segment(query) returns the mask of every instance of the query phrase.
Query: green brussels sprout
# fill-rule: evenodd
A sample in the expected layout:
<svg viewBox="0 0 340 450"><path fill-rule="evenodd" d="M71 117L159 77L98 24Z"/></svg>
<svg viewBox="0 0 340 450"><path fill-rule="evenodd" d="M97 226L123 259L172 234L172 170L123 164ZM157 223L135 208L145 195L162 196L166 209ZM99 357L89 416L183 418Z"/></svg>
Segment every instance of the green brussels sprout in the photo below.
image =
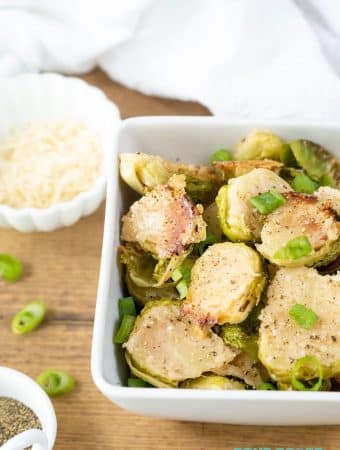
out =
<svg viewBox="0 0 340 450"><path fill-rule="evenodd" d="M123 346L125 348L127 361L133 374L155 386L170 386L175 387L184 380L199 377L207 371L221 375L230 361L235 357L237 352L230 347L226 346L221 338L207 327L202 327L197 323L181 315L180 302L167 299L156 301L148 302L137 318L133 329L128 340Z"/></svg>
<svg viewBox="0 0 340 450"><path fill-rule="evenodd" d="M229 180L228 185L222 187L219 192L216 198L216 202L218 209L218 216L222 230L227 237L233 241L255 241L259 239L264 219L257 209L251 204L250 199L258 194L274 190L280 193L292 191L290 185L271 170L258 168L253 170L245 175Z"/></svg>
<svg viewBox="0 0 340 450"><path fill-rule="evenodd" d="M224 180L226 181L232 178L238 177L246 174L250 172L255 169L265 169L270 170L274 172L279 172L283 168L283 164L274 160L265 159L261 160L259 159L257 160L231 161L218 161L214 163L214 167L220 171L223 175Z"/></svg>
<svg viewBox="0 0 340 450"><path fill-rule="evenodd" d="M183 303L183 313L193 317L201 323L207 323L211 325L229 323L239 323L245 320L254 306L258 303L265 284L265 277L263 272L261 259L257 252L244 244L226 242L211 245L196 262L191 271L191 281L186 299Z"/></svg>
<svg viewBox="0 0 340 450"><path fill-rule="evenodd" d="M262 244L256 245L258 251L272 263L280 266L293 267L304 265L310 266L315 265L325 265L336 258L340 251L340 225L337 221L334 212L315 197L297 193L287 193L285 204L266 217L261 233Z"/></svg>
<svg viewBox="0 0 340 450"><path fill-rule="evenodd" d="M257 358L254 358L245 352L241 352L229 363L226 369L226 376L235 377L242 381L247 385L253 388L257 388L259 386L265 381L269 379L269 376L267 371Z"/></svg>
<svg viewBox="0 0 340 450"><path fill-rule="evenodd" d="M314 195L322 202L326 205L328 206L335 211L338 217L340 217L340 190L338 189L333 188L329 187L319 187L319 188L315 193Z"/></svg>
<svg viewBox="0 0 340 450"><path fill-rule="evenodd" d="M191 165L170 162L158 156L141 153L130 154L128 153L123 153L119 155L120 161L120 173L123 180L133 189L141 194L156 187L161 184L166 184L172 175L177 174L185 175L186 183L185 189L190 198L195 202L209 203L215 198L218 188L222 185L223 181L221 174L211 166L202 166L198 167Z"/></svg>
<svg viewBox="0 0 340 450"><path fill-rule="evenodd" d="M284 142L277 136L268 131L258 130L253 130L246 138L242 139L236 147L235 155L236 159L243 160L266 159L280 160L280 155L282 151L284 146Z"/></svg>
<svg viewBox="0 0 340 450"><path fill-rule="evenodd" d="M168 259L183 252L192 244L197 243L205 239L206 235L206 225L202 216L204 208L200 205L194 205L186 195L184 189L185 184L183 175L175 175L171 177L166 185L158 185L152 191L148 192L131 206L128 213L122 217L122 226L121 237L122 241L130 242L138 244L144 251L149 252L157 259Z"/></svg>
<svg viewBox="0 0 340 450"><path fill-rule="evenodd" d="M324 378L330 378L340 373L340 338L339 334L340 324L340 276L321 275L313 268L297 267L295 268L280 268L269 286L267 294L267 304L260 313L261 324L259 332L259 358L273 379L282 383L291 384L292 370L296 361L307 355L311 355L319 361L324 371ZM291 309L298 303L304 306L299 320L290 314ZM317 317L317 321L309 324L307 329L307 315L311 310Z"/></svg>
<svg viewBox="0 0 340 450"><path fill-rule="evenodd" d="M161 287L156 287L152 286L146 287L142 287L133 282L128 272L127 271L125 278L126 285L129 293L136 300L139 305L144 306L148 301L157 300L163 298L167 298L177 300L179 299L179 295L177 290L173 283L166 283L166 285Z"/></svg>
<svg viewBox="0 0 340 450"><path fill-rule="evenodd" d="M199 389L222 390L243 390L246 388L245 384L239 381L224 377L215 375L202 375L201 377L194 379L187 380L181 383L179 387L187 389Z"/></svg>
<svg viewBox="0 0 340 450"><path fill-rule="evenodd" d="M224 324L221 329L221 336L225 343L226 344L243 351L255 359L257 358L258 348L257 339L258 341L258 336L255 334L248 334L242 327L242 323L240 324Z"/></svg>
<svg viewBox="0 0 340 450"><path fill-rule="evenodd" d="M203 214L203 218L207 225L207 231L209 231L215 236L218 241L221 241L223 236L223 232L220 226L220 224L218 218L218 209L216 204L215 202L211 204L206 208L205 209Z"/></svg>
<svg viewBox="0 0 340 450"><path fill-rule="evenodd" d="M303 168L308 175L313 179L322 183L323 185L323 181L327 176L335 186L339 187L340 183L340 162L329 152L320 145L307 140L295 140L297 141L290 142L289 145L296 160L299 166Z"/></svg>
<svg viewBox="0 0 340 450"><path fill-rule="evenodd" d="M120 261L126 266L129 279L137 286L143 288L148 288L152 287L157 288L170 287L174 285L172 281L169 281L174 270L183 263L183 262L192 251L192 247L190 247L179 255L172 256L171 258L158 260L154 259L151 254L145 252L132 245L127 245L125 246L120 246L119 249Z"/></svg>

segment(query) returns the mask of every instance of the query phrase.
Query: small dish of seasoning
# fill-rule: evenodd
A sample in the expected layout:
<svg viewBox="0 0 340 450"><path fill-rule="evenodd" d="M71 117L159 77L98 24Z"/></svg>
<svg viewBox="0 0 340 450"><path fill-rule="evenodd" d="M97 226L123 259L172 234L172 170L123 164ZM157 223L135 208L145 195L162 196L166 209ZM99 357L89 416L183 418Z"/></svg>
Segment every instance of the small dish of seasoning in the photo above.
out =
<svg viewBox="0 0 340 450"><path fill-rule="evenodd" d="M3 450L52 450L55 441L57 425L55 413L50 399L37 383L27 376L22 373L12 369L4 367L0 367L0 448Z"/></svg>

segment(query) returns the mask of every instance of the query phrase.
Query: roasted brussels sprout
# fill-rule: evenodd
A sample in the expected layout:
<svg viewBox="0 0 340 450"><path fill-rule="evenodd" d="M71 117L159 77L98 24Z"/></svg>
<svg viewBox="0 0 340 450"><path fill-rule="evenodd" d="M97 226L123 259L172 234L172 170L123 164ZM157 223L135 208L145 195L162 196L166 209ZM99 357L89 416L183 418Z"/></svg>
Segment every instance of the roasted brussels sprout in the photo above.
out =
<svg viewBox="0 0 340 450"><path fill-rule="evenodd" d="M141 153L129 154L123 152L120 156L120 174L124 181L133 189L141 194L154 188L159 185L166 184L172 175L177 174L185 175L186 181L186 191L193 201L206 203L213 201L218 189L223 183L222 175L211 166L202 166L198 167L191 165L170 162L158 156Z"/></svg>
<svg viewBox="0 0 340 450"><path fill-rule="evenodd" d="M168 259L161 259L157 261L150 254L143 251L130 244L119 247L119 253L121 262L125 265L130 279L135 285L146 288L151 287L160 288L166 287L169 285L168 281L176 268L183 263L185 259L190 253L193 247L190 247L179 255L175 255ZM170 286L172 286L173 282L170 282Z"/></svg>
<svg viewBox="0 0 340 450"><path fill-rule="evenodd" d="M256 388L269 378L269 376L266 370L262 365L257 358L254 358L245 352L241 352L228 365L226 370L227 376L235 377L243 381L249 386Z"/></svg>
<svg viewBox="0 0 340 450"><path fill-rule="evenodd" d="M292 190L289 184L272 171L265 169L255 169L245 175L231 179L227 185L222 187L219 191L216 201L218 208L218 215L221 227L225 235L232 241L253 241L259 239L264 219L264 217L250 204L250 199L258 194L273 190L273 189L280 193L288 192Z"/></svg>
<svg viewBox="0 0 340 450"><path fill-rule="evenodd" d="M276 172L283 168L283 164L274 160L264 159L262 160L255 160L233 161L215 162L214 166L221 171L225 180L232 178L241 176L246 174L257 168L267 169Z"/></svg>
<svg viewBox="0 0 340 450"><path fill-rule="evenodd" d="M322 202L326 205L333 209L336 213L339 218L340 216L340 190L338 189L333 188L329 187L321 187L315 192L315 196Z"/></svg>
<svg viewBox="0 0 340 450"><path fill-rule="evenodd" d="M128 271L125 278L126 285L130 295L134 297L138 304L143 306L149 301L158 300L162 298L167 298L177 300L179 299L179 295L177 290L173 283L169 282L161 287L156 287L152 286L148 287L141 287L134 283L131 278Z"/></svg>
<svg viewBox="0 0 340 450"><path fill-rule="evenodd" d="M304 265L324 265L336 258L340 251L340 223L336 221L335 213L330 208L326 206L315 197L296 193L287 193L285 196L287 200L285 204L266 217L262 230L261 235L262 244L257 244L257 248L260 253L271 262L280 266L294 267ZM296 248L289 251L288 245L295 243ZM298 241L303 245L300 246Z"/></svg>
<svg viewBox="0 0 340 450"><path fill-rule="evenodd" d="M220 334L226 345L229 345L233 347L243 351L255 359L257 359L258 349L258 345L257 341L258 339L258 335L254 333L247 333L241 324L224 324L221 329L221 333Z"/></svg>
<svg viewBox="0 0 340 450"><path fill-rule="evenodd" d="M307 140L295 140L297 141L290 142L289 145L296 160L300 167L302 167L311 178L322 183L325 177L329 177L335 186L339 187L340 183L340 162L330 153L320 145Z"/></svg>
<svg viewBox="0 0 340 450"><path fill-rule="evenodd" d="M207 231L210 231L215 236L218 241L222 241L223 234L218 218L218 209L216 204L215 202L211 204L206 208L205 209L203 214L203 218L207 225Z"/></svg>
<svg viewBox="0 0 340 450"><path fill-rule="evenodd" d="M258 303L265 284L265 277L263 272L261 259L257 252L244 244L225 242L210 246L196 262L191 271L191 281L188 293L182 309L184 313L194 318L203 324L211 324L238 323L244 321L254 306Z"/></svg>
<svg viewBox="0 0 340 450"><path fill-rule="evenodd" d="M324 372L324 378L329 378L338 375L340 371L340 276L320 275L315 269L304 267L296 268L280 268L269 287L267 304L260 314L261 324L259 332L259 358L274 379L282 383L290 383L294 364L298 360L307 355L313 355L322 365ZM305 328L300 320L304 319L302 314L299 322L290 315L291 308L298 303L303 305L307 311L311 310L317 315L318 319L311 327Z"/></svg>
<svg viewBox="0 0 340 450"><path fill-rule="evenodd" d="M167 299L147 303L136 320L134 328L124 346L126 350L127 360L133 374L155 386L163 385L176 387L180 382L190 378L197 378L206 372L212 372L219 375L223 375L227 365L236 356L237 352L224 344L222 339L207 327L203 327L188 318L181 315L180 308L180 302Z"/></svg>
<svg viewBox="0 0 340 450"><path fill-rule="evenodd" d="M236 146L235 158L240 160L269 159L280 160L280 155L284 146L284 142L277 136L268 131L258 130L254 130Z"/></svg>
<svg viewBox="0 0 340 450"><path fill-rule="evenodd" d="M121 237L122 241L137 243L144 251L149 252L157 259L166 259L178 255L187 249L191 244L200 242L206 238L206 225L202 217L203 209L201 205L194 205L185 194L184 188L185 184L184 176L178 175L173 175L166 185L158 185L152 191L148 192L131 206L129 212L122 218L122 226Z"/></svg>
<svg viewBox="0 0 340 450"><path fill-rule="evenodd" d="M193 389L199 389L222 390L243 390L246 388L245 384L239 381L232 379L220 376L214 375L203 375L198 378L184 381L180 384L180 388Z"/></svg>

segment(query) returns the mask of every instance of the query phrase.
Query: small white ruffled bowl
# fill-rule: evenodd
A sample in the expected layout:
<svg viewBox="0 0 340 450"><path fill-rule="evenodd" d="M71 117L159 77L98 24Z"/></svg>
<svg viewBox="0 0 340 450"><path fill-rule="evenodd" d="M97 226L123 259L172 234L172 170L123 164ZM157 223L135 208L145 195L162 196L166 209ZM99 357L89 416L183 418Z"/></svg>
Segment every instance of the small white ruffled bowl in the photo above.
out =
<svg viewBox="0 0 340 450"><path fill-rule="evenodd" d="M22 232L41 231L45 232L72 225L82 217L89 215L97 209L105 197L106 191L106 173L108 156L113 150L113 144L120 122L119 109L106 97L102 91L80 79L51 73L44 74L26 74L0 81L0 140L4 139L11 130L24 127L33 122L42 122L60 120L68 118L84 123L99 136L103 152L103 160L101 173L95 185L87 191L81 193L69 201L56 204L44 209L32 208L25 208L17 209L0 204L0 227L12 228Z"/></svg>

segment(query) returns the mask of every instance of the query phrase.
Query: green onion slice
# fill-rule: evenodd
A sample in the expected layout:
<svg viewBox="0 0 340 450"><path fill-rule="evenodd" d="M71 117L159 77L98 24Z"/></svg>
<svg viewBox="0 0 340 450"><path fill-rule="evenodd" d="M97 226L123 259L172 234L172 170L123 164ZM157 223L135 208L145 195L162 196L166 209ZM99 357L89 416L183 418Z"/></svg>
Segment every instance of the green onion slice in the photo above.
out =
<svg viewBox="0 0 340 450"><path fill-rule="evenodd" d="M142 380L139 378L128 378L128 387L133 387L137 388L150 387L151 385L143 380Z"/></svg>
<svg viewBox="0 0 340 450"><path fill-rule="evenodd" d="M46 306L42 301L37 301L31 303L26 306L14 316L12 320L11 327L13 333L21 335L29 332L35 329L40 325L43 320L45 316L46 310Z"/></svg>
<svg viewBox="0 0 340 450"><path fill-rule="evenodd" d="M63 394L71 392L75 386L75 379L69 374L63 371L59 370L47 370L39 375L36 380L38 384L42 387L49 396L54 396Z"/></svg>
<svg viewBox="0 0 340 450"><path fill-rule="evenodd" d="M293 180L292 185L295 191L298 192L302 193L313 194L318 187L318 184L305 174L301 173L295 176Z"/></svg>
<svg viewBox="0 0 340 450"><path fill-rule="evenodd" d="M288 259L293 260L301 258L301 257L309 255L313 250L313 248L307 236L301 236L294 238L287 242L286 245L281 248L274 253L274 259Z"/></svg>
<svg viewBox="0 0 340 450"><path fill-rule="evenodd" d="M323 380L323 369L319 361L316 357L308 355L303 357L296 361L292 369L292 373L291 382L292 386L297 390L302 391L318 391L321 389ZM301 379L310 380L317 380L310 386L309 386L302 382Z"/></svg>
<svg viewBox="0 0 340 450"><path fill-rule="evenodd" d="M274 190L269 191L253 197L250 199L250 203L262 214L268 214L272 212L285 203L285 198L281 194Z"/></svg>
<svg viewBox="0 0 340 450"><path fill-rule="evenodd" d="M4 279L9 282L14 282L18 280L22 275L23 270L22 263L15 257L11 255L7 254L0 254L0 276Z"/></svg>
<svg viewBox="0 0 340 450"><path fill-rule="evenodd" d="M267 382L265 382L261 384L257 387L257 390L277 390L275 386L271 383Z"/></svg>
<svg viewBox="0 0 340 450"><path fill-rule="evenodd" d="M134 325L136 318L136 316L124 314L122 318L121 324L114 338L114 343L118 344L122 344L127 341L130 334L134 326Z"/></svg>
<svg viewBox="0 0 340 450"><path fill-rule="evenodd" d="M318 317L316 313L312 310L308 308L301 304L296 304L290 309L289 314L289 316L301 327L305 329L309 329L313 327L316 323L318 321Z"/></svg>
<svg viewBox="0 0 340 450"><path fill-rule="evenodd" d="M184 279L182 279L176 286L176 288L179 293L180 300L186 298L188 290L188 285L186 280Z"/></svg>
<svg viewBox="0 0 340 450"><path fill-rule="evenodd" d="M207 248L207 247L218 242L218 239L215 234L208 230L206 234L206 238L205 240L198 243L197 246L198 252L201 256Z"/></svg>
<svg viewBox="0 0 340 450"><path fill-rule="evenodd" d="M232 156L231 152L225 149L221 149L217 151L210 156L210 162L212 163L216 161L227 161L232 160Z"/></svg>
<svg viewBox="0 0 340 450"><path fill-rule="evenodd" d="M120 298L118 301L119 313L120 317L122 317L126 315L136 316L136 308L135 303L133 297L129 297Z"/></svg>

